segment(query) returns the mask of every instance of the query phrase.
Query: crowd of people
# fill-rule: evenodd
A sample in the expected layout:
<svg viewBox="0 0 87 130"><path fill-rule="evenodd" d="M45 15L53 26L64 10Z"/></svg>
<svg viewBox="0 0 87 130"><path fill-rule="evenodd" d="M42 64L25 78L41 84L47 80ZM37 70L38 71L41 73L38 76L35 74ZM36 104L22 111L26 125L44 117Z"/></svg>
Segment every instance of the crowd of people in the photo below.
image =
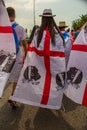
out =
<svg viewBox="0 0 87 130"><path fill-rule="evenodd" d="M69 30L71 29L67 26L65 21L60 21L58 26L54 19L55 15L52 14L52 10L50 9L46 9L44 10L42 15L39 16L42 17L41 25L35 25L33 28L28 41L28 45L26 42L26 34L24 28L18 24L15 20L15 15L16 17L15 10L13 7L7 7L7 11L11 22L14 34L15 41L16 47L16 61L13 67L9 78L9 82L12 82L13 86L12 92L11 95L12 96L16 87L18 79L20 75L21 70L23 66L23 61L26 56L27 52L27 48L30 43L35 40L37 44L37 48L39 47L41 42L43 39L43 34L46 29L47 29L50 34L51 39L50 46L54 47L56 51L57 50L63 50L65 54L65 69L67 66L71 49L74 42L78 34L73 31L73 29ZM12 98L10 97L8 101L12 107L12 108L16 108L16 102L10 99Z"/></svg>

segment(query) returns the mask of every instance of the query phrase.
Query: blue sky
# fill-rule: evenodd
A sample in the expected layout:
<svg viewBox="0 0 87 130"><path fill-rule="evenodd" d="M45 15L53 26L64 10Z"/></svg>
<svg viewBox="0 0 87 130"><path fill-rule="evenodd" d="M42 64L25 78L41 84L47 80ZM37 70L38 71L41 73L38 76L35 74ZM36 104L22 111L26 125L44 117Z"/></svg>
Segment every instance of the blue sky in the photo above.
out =
<svg viewBox="0 0 87 130"><path fill-rule="evenodd" d="M87 0L35 0L35 23L39 25L40 25L41 19L39 16L39 14L42 14L43 10L47 8L51 8L54 15L55 14L56 14L56 18L55 16L54 18L58 26L59 21L66 21L66 24L70 27L72 23L73 20L77 19L83 14L87 14ZM6 7L11 6L15 8L16 12L16 21L22 25L23 27L28 29L28 30L32 29L32 28L34 24L33 5L33 0L4 0Z"/></svg>

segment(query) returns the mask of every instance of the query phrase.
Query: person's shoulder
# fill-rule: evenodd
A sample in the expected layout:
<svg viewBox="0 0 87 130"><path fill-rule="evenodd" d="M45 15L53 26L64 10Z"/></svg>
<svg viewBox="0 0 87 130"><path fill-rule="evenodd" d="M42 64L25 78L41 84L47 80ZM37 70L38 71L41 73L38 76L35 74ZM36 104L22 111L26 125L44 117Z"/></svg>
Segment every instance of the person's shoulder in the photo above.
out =
<svg viewBox="0 0 87 130"><path fill-rule="evenodd" d="M22 29L24 29L24 27L22 25L18 24L18 27Z"/></svg>
<svg viewBox="0 0 87 130"><path fill-rule="evenodd" d="M18 24L16 28L18 28L16 29L21 31L19 32L25 32L25 31L24 27L19 24Z"/></svg>
<svg viewBox="0 0 87 130"><path fill-rule="evenodd" d="M13 23L12 21L12 25L16 25L16 27L24 29L24 27L20 24L18 22L14 21Z"/></svg>

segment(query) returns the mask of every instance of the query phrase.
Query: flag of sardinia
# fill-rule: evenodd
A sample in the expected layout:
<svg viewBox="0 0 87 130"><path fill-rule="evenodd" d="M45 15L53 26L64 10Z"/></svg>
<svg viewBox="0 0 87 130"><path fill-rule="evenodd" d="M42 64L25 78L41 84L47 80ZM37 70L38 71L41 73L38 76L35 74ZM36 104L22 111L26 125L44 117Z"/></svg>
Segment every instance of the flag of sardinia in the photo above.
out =
<svg viewBox="0 0 87 130"><path fill-rule="evenodd" d="M82 29L75 41L72 47L72 48L68 64L67 71L67 79L68 87L65 92L66 96L73 100L75 102L80 104L85 105L87 106L87 24L85 24Z"/></svg>
<svg viewBox="0 0 87 130"><path fill-rule="evenodd" d="M14 37L11 24L6 10L3 0L0 0L0 97L2 97L3 92L7 81L12 67L15 60L15 56L12 55L15 53L16 53L16 51Z"/></svg>
<svg viewBox="0 0 87 130"><path fill-rule="evenodd" d="M2 0L0 0L0 50L3 50L10 53L16 52L15 45L15 44L12 28L11 23L8 16L5 5L4 5Z"/></svg>
<svg viewBox="0 0 87 130"><path fill-rule="evenodd" d="M27 55L24 64L23 68L20 75L16 89L12 98L12 100L26 104L37 106L45 108L56 109L60 109L61 107L63 94L64 90L64 86L65 66L65 59L63 42L59 35L57 33L56 39L57 37L56 42L57 40L56 46L53 46L51 43L50 34L48 30L49 29L46 29L43 34L43 37L39 46L38 48L37 45L36 38L37 36L35 35L31 44L29 45Z"/></svg>

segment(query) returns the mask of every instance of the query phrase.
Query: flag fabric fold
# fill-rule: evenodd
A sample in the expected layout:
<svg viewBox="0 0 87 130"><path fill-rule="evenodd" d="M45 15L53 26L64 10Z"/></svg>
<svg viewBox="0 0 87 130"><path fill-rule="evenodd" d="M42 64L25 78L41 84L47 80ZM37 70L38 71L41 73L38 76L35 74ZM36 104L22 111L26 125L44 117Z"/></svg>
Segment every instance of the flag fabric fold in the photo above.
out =
<svg viewBox="0 0 87 130"><path fill-rule="evenodd" d="M37 106L45 108L55 109L59 109L61 108L62 100L64 89L64 84L60 85L61 79L62 76L58 76L63 72L65 72L65 59L63 43L62 46L60 40L59 36L56 40L58 41L59 40L58 44L55 47L51 45L50 33L49 33L48 29L46 29L43 34L43 37L39 46L38 48L37 45L36 38L37 36L35 35L33 40L31 44L28 46L28 50L26 58L18 81L16 89L12 98L12 100L26 104L30 105ZM60 78L60 82L58 82L57 78Z"/></svg>
<svg viewBox="0 0 87 130"><path fill-rule="evenodd" d="M85 24L82 29L75 41L72 47L72 49L70 55L68 64L67 69L67 82L68 86L65 92L65 95L75 102L80 104L85 105L87 106L87 24Z"/></svg>

